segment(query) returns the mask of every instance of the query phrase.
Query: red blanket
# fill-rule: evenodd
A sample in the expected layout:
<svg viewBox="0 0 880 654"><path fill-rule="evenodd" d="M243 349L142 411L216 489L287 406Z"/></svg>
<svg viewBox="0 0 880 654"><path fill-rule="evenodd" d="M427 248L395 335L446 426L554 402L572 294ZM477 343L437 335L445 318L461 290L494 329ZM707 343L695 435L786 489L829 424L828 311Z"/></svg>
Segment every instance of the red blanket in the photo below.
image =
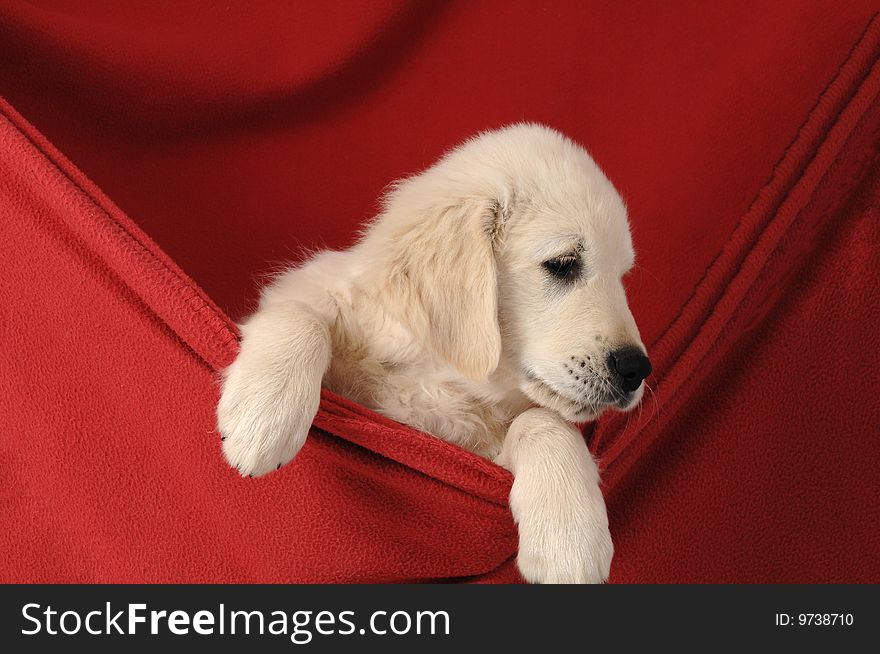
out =
<svg viewBox="0 0 880 654"><path fill-rule="evenodd" d="M295 462L263 480L241 479L224 465L213 425L217 371L235 355L233 322L253 304L260 275L308 245L347 246L387 181L427 165L452 143L480 129L526 118L550 123L586 145L628 200L640 267L628 290L656 371L641 412L603 418L587 435L603 466L616 554L611 581L880 581L880 374L880 296L875 281L880 261L880 25L872 2L616 7L595 3L391 3L386 7L290 3L150 3L4 3L0 12L0 162L0 329L5 354L0 370L1 581L515 581L516 532L506 505L510 476L489 462L326 394L312 436ZM133 218L129 218L54 147L64 151ZM38 135L9 102L51 139Z"/></svg>

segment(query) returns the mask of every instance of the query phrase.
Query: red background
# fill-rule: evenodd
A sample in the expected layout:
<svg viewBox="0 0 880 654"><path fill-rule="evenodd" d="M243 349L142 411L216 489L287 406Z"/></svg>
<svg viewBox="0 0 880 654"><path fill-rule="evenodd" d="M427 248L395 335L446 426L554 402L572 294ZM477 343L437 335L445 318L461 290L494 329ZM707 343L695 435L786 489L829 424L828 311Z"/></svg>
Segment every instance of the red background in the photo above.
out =
<svg viewBox="0 0 880 654"><path fill-rule="evenodd" d="M6 268L0 287L7 361L0 374L2 434L5 580L357 581L462 578L511 581L515 534L504 504L507 474L451 448L434 453L424 438L328 398L316 434L295 464L262 482L243 482L223 467L213 429L214 371L235 354L229 323L253 307L261 277L306 247L348 245L389 181L420 169L469 134L517 120L544 121L585 144L623 194L630 210L639 267L630 282L631 305L655 364L654 392L637 415L604 419L590 436L603 461L616 548L613 581L878 581L880 526L878 362L877 57L877 2L604 3L600 2L346 3L119 3L6 2L0 9L0 92L176 262L177 266L8 108L0 186ZM157 265L176 272L166 279L151 272ZM218 306L193 289L178 265ZM131 256L131 240L147 252Z"/></svg>

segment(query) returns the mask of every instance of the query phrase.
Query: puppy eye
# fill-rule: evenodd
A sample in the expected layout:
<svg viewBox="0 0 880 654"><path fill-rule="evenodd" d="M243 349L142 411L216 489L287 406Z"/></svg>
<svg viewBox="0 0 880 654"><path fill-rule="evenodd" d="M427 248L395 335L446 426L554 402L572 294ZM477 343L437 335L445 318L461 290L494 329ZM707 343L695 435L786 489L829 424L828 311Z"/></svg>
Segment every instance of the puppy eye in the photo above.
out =
<svg viewBox="0 0 880 654"><path fill-rule="evenodd" d="M580 258L573 255L568 255L548 260L543 262L542 267L550 273L553 277L563 280L571 280L578 276L581 266Z"/></svg>

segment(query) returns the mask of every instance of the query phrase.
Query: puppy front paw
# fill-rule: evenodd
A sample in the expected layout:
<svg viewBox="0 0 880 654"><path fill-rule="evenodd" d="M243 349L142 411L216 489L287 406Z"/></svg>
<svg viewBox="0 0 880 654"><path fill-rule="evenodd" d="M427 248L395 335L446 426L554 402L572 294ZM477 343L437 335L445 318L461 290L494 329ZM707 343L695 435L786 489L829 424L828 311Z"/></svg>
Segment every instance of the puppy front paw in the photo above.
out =
<svg viewBox="0 0 880 654"><path fill-rule="evenodd" d="M607 524L587 520L577 524L559 525L538 519L521 521L519 525L520 542L517 563L523 578L530 583L553 584L599 584L607 580L613 555L613 546Z"/></svg>
<svg viewBox="0 0 880 654"><path fill-rule="evenodd" d="M518 566L524 578L531 583L602 583L607 580L614 551L604 501L598 481L598 475L589 474L557 477L545 471L541 474L524 474L515 478L510 497L510 504L519 532ZM582 456L584 462L583 471L590 473L596 470L595 464L584 446Z"/></svg>
<svg viewBox="0 0 880 654"><path fill-rule="evenodd" d="M217 412L217 426L221 436L223 453L228 462L244 476L260 476L277 469L292 460L302 447L317 411L320 398L320 380L274 380L266 369L249 371L241 361L235 361L227 371Z"/></svg>
<svg viewBox="0 0 880 654"><path fill-rule="evenodd" d="M545 408L535 407L520 414L511 424L496 462L511 471L514 477L510 495L510 507L519 531L518 566L524 578L531 583L601 583L608 579L613 550L604 499L601 492L598 466L589 452L581 432L555 412Z"/></svg>

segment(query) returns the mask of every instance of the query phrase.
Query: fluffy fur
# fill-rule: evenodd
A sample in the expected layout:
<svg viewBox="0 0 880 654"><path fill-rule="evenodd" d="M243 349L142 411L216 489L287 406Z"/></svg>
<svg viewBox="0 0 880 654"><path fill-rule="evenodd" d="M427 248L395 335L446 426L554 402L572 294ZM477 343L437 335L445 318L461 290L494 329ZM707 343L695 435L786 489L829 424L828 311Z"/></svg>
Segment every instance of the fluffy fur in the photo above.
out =
<svg viewBox="0 0 880 654"><path fill-rule="evenodd" d="M241 325L241 354L225 372L217 418L225 456L242 475L263 475L290 461L301 448L318 407L321 384L390 417L497 461L515 475L509 504L520 531L519 567L526 579L535 582L601 582L607 578L613 550L596 465L574 423L593 419L608 407L624 410L638 403L642 390L622 391L609 362L610 353L623 347L643 349L621 282L634 257L624 205L616 190L585 151L561 134L543 126L522 124L482 134L453 150L427 171L396 184L359 243L344 252L326 251L285 272L263 291L258 310Z"/></svg>

